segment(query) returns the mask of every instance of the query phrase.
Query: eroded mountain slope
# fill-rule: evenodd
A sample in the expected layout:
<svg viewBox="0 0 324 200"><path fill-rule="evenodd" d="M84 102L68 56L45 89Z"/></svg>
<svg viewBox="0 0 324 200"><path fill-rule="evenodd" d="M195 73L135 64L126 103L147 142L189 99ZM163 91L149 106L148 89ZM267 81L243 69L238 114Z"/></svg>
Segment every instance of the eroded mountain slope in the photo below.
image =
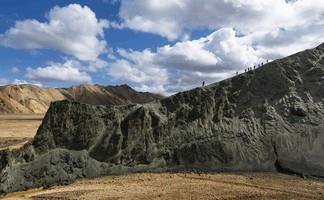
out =
<svg viewBox="0 0 324 200"><path fill-rule="evenodd" d="M0 168L0 191L5 193L33 187L52 185L81 178L128 172L177 170L192 169L211 171L277 171L324 177L324 109L323 105L324 91L324 44L314 49L305 51L270 63L253 71L204 87L180 93L153 103L142 105L114 106L94 106L67 101L53 102L32 143L25 145L21 150L0 152L1 163Z"/></svg>

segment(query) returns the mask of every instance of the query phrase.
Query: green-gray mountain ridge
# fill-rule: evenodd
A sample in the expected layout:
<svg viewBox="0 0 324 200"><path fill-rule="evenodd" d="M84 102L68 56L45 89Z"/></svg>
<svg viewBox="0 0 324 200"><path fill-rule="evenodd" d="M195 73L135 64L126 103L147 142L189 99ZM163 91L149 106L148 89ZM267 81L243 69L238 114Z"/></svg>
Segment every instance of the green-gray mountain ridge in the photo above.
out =
<svg viewBox="0 0 324 200"><path fill-rule="evenodd" d="M158 101L142 105L112 106L96 106L67 101L56 102L52 103L33 141L21 149L12 151L6 150L0 152L0 193L6 193L36 187L65 183L81 178L86 178L104 175L149 171L175 171L191 169L206 171L265 171L292 173L320 177L324 177L324 107L323 103L324 93L324 43L316 48L304 51L288 57L274 61L254 70L211 85L176 94Z"/></svg>

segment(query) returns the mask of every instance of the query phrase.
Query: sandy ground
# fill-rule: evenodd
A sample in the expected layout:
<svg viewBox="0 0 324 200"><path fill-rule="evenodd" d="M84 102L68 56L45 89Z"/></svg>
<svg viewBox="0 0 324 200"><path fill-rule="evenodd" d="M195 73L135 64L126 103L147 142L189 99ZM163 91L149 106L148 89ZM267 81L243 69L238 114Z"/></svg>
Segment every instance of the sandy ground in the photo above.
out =
<svg viewBox="0 0 324 200"><path fill-rule="evenodd" d="M19 147L31 139L36 133L39 126L40 125L43 118L43 115L0 115L0 149L6 148L8 147L13 148L17 148Z"/></svg>
<svg viewBox="0 0 324 200"><path fill-rule="evenodd" d="M284 200L291 199L324 199L324 182L313 180L303 179L299 177L280 174L255 173L235 174L192 174L188 173L168 174L169 173L157 174L144 173L142 174L134 174L119 176L112 176L99 178L91 180L81 180L66 186L58 186L44 190L42 189L37 189L11 194L2 198L8 200L19 200L24 199L43 200L47 199L56 200L66 199L67 200L83 200L91 199L102 200L106 199L117 200L126 200L130 199L139 200L143 200L160 199L158 200L177 199L189 200L198 199L233 200L253 199L257 200L280 199Z"/></svg>

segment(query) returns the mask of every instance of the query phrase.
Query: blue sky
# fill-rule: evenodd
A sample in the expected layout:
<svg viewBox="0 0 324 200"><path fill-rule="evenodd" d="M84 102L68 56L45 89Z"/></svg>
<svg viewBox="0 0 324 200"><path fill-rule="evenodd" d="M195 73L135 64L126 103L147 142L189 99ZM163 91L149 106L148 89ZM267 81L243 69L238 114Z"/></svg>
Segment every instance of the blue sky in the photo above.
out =
<svg viewBox="0 0 324 200"><path fill-rule="evenodd" d="M0 84L15 84L28 83L41 85L47 87L66 87L82 83L109 85L126 83L139 90L170 94L195 87L203 81L210 83L227 78L267 59L272 60L324 43L324 3L320 0L303 0L291 1L279 0L274 3L270 0L259 1L253 0L244 2L237 0L202 0L198 2L194 0L95 0L72 1L66 0L35 0L31 1L11 0L1 0L0 5Z"/></svg>

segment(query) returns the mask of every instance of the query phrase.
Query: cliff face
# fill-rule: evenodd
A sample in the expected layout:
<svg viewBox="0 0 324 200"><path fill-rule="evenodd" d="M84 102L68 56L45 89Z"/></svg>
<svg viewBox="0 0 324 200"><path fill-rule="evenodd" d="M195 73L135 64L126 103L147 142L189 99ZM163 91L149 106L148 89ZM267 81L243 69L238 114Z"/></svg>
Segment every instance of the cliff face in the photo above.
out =
<svg viewBox="0 0 324 200"><path fill-rule="evenodd" d="M183 92L157 102L143 105L113 106L95 106L65 101L53 103L48 112L32 143L19 150L12 152L6 151L0 152L0 191L5 193L31 187L46 186L74 180L78 178L137 171L155 171L193 169L212 171L277 171L324 177L324 104L324 44L314 49L305 51L280 60L275 61L253 71L205 87Z"/></svg>

